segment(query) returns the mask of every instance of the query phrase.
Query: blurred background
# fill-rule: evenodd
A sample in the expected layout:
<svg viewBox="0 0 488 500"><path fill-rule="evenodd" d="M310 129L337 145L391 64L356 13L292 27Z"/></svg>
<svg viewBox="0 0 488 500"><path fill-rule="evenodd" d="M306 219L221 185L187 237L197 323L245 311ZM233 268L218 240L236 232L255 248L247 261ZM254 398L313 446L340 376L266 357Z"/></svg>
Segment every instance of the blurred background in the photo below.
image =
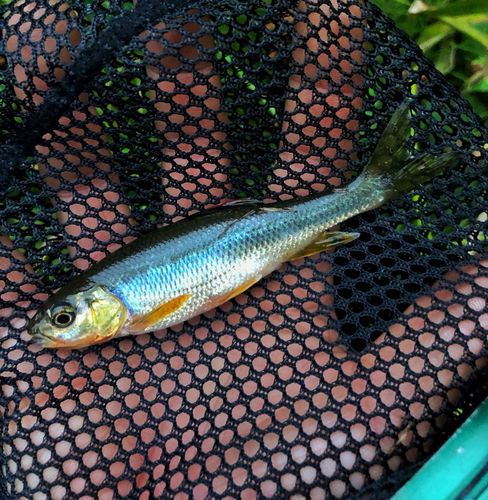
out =
<svg viewBox="0 0 488 500"><path fill-rule="evenodd" d="M372 0L388 16L416 42L435 65L472 105L476 111L488 125L488 0Z"/></svg>

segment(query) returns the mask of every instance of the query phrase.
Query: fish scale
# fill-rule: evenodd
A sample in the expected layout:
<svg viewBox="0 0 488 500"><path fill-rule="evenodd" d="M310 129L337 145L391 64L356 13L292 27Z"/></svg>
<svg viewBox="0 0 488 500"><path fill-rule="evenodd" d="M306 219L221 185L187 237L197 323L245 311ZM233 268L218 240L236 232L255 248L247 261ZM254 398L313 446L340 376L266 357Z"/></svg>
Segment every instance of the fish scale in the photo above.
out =
<svg viewBox="0 0 488 500"><path fill-rule="evenodd" d="M180 257L177 263L161 265L157 262L158 256L166 256L166 246L174 244L171 240L154 249L154 265L143 269L137 266L136 256L133 263L126 262L132 273L137 268L137 279L126 281L122 276L118 285L107 290L122 298L132 315L143 315L161 303L198 289L184 306L159 322L147 327L145 331L175 325L206 310L206 304L230 293L242 283L268 274L277 268L299 248L305 246L330 227L364 210L355 201L359 197L367 207L381 203L379 192L371 182L364 183L362 179L357 179L346 193L332 193L328 198L329 203L325 206L322 198L303 199L293 210L288 210L285 203L274 204L272 213L261 208L257 214L247 216L245 211L240 210L229 221L217 225L203 237L197 224L187 237L188 241L180 242L188 254ZM131 330L122 330L121 335L131 335ZM233 224L222 237L221 234L229 224Z"/></svg>
<svg viewBox="0 0 488 500"><path fill-rule="evenodd" d="M458 156L452 152L436 157L426 155L408 162L406 145L410 136L410 115L407 102L397 110L386 128L369 164L361 174L344 188L266 205L258 202L236 204L207 211L169 225L143 236L114 252L77 277L44 303L29 324L28 331L44 347L81 347L105 341L113 337L139 334L178 324L221 304L243 291L287 261L350 242L360 235L356 233L326 232L330 228L355 215L377 207L458 162Z"/></svg>

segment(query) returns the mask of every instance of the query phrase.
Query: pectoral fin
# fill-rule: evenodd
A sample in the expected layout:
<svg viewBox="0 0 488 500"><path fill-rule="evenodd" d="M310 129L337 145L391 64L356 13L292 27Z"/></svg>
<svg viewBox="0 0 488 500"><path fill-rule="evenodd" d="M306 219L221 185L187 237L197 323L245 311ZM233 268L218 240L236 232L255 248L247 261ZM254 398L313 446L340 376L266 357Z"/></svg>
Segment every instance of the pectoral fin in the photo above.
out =
<svg viewBox="0 0 488 500"><path fill-rule="evenodd" d="M188 299L191 298L191 294L183 294L159 306L145 315L135 316L128 329L130 331L142 331L155 325L163 319L171 314L181 308Z"/></svg>
<svg viewBox="0 0 488 500"><path fill-rule="evenodd" d="M307 246L291 256L288 260L293 260L311 255L331 248L349 243L359 237L360 233L331 232L330 232L327 232L319 236L319 238Z"/></svg>

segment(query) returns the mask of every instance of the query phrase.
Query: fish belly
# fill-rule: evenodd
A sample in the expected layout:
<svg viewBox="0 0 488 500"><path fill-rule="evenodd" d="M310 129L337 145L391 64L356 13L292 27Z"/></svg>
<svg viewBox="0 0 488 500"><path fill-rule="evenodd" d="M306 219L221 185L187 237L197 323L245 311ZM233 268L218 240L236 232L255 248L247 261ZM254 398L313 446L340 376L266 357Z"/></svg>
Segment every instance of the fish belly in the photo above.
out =
<svg viewBox="0 0 488 500"><path fill-rule="evenodd" d="M287 245L255 244L239 248L235 241L240 239L229 235L228 239L205 250L185 255L171 263L152 267L140 275L132 278L117 287L116 293L125 303L129 312L128 321L118 336L139 334L173 326L217 307L243 292L262 278L277 268L284 260Z"/></svg>

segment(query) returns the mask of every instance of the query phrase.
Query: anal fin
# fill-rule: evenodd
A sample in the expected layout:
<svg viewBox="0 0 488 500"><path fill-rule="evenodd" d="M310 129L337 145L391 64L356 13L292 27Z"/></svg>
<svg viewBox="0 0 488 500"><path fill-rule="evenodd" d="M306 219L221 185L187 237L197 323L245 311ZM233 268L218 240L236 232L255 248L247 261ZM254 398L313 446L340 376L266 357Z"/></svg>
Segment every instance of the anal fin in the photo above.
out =
<svg viewBox="0 0 488 500"><path fill-rule="evenodd" d="M170 300L160 305L145 315L134 317L128 328L129 331L140 331L151 327L183 306L185 302L191 298L192 294L184 294Z"/></svg>
<svg viewBox="0 0 488 500"><path fill-rule="evenodd" d="M326 232L318 237L318 239L288 258L289 261L304 257L335 247L349 243L360 237L360 233L351 233L341 232Z"/></svg>

